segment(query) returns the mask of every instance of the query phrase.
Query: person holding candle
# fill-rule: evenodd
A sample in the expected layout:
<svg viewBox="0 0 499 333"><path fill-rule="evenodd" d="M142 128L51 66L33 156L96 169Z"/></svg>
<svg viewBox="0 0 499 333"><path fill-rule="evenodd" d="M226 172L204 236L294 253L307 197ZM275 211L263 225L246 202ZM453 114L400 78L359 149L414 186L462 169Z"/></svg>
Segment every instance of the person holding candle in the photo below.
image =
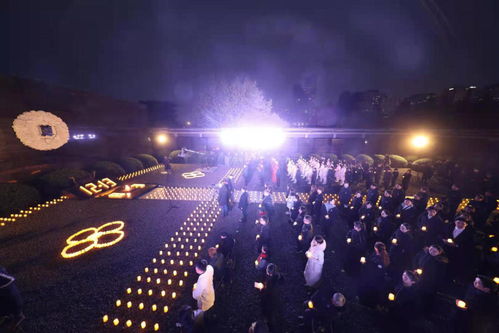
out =
<svg viewBox="0 0 499 333"><path fill-rule="evenodd" d="M330 287L329 285L323 284L318 290L311 295L309 299L304 302L305 309L304 314L305 315L297 317L302 321L301 325L305 332L332 332L328 329L334 329L334 324L344 312L346 307L346 299L344 295Z"/></svg>
<svg viewBox="0 0 499 333"><path fill-rule="evenodd" d="M245 223L247 220L248 215L249 197L246 187L242 187L241 192L240 198L239 199L238 208L241 210L242 214L241 222Z"/></svg>
<svg viewBox="0 0 499 333"><path fill-rule="evenodd" d="M195 317L197 317L203 313L208 310L214 305L215 299L215 293L213 285L213 281L214 271L213 267L205 260L201 260L196 263L195 268L196 273L200 275L193 289L192 296L197 302L198 309L194 311L195 313Z"/></svg>
<svg viewBox="0 0 499 333"><path fill-rule="evenodd" d="M395 288L392 298L388 298L390 313L393 317L397 331L407 331L412 323L422 318L422 312L421 295L418 286L419 277L414 271L406 270L401 274L402 278L401 281Z"/></svg>
<svg viewBox="0 0 499 333"><path fill-rule="evenodd" d="M449 259L449 272L454 279L461 282L468 281L472 276L474 260L474 241L473 243L474 232L472 227L468 225L467 221L462 217L457 217L452 228L448 232L445 238L442 239L443 244Z"/></svg>
<svg viewBox="0 0 499 333"><path fill-rule="evenodd" d="M389 246L389 253L391 261L391 270L394 276L399 277L403 270L410 265L411 259L414 255L416 249L415 246L416 245L412 231L412 226L407 223L402 223L399 228L395 231L390 240Z"/></svg>
<svg viewBox="0 0 499 333"><path fill-rule="evenodd" d="M401 224L406 223L410 224L410 225L415 227L418 216L418 215L417 211L413 204L412 200L408 198L405 198L402 203L397 207L396 212L396 221Z"/></svg>
<svg viewBox="0 0 499 333"><path fill-rule="evenodd" d="M390 264L390 259L384 243L380 242L376 242L374 246L374 252L364 264L363 262L359 290L359 298L361 303L365 305L373 308L380 304L381 304L381 296L385 294L387 275L387 269Z"/></svg>
<svg viewBox="0 0 499 333"><path fill-rule="evenodd" d="M417 225L419 231L420 239L423 245L438 244L441 240L446 235L447 227L446 225L439 215L437 215L438 211L435 207L429 207L426 211L426 213L421 215L418 220Z"/></svg>
<svg viewBox="0 0 499 333"><path fill-rule="evenodd" d="M346 254L344 265L346 271L351 274L357 275L360 269L360 265L361 265L359 261L360 257L364 256L366 252L368 244L367 233L365 229L365 225L359 221L355 221L353 227L347 234L346 241L346 245L347 249Z"/></svg>
<svg viewBox="0 0 499 333"><path fill-rule="evenodd" d="M307 247L308 247L312 239L314 233L314 229L312 223L312 217L309 215L305 215L302 226L300 232L298 236L297 247L297 252L302 252Z"/></svg>
<svg viewBox="0 0 499 333"><path fill-rule="evenodd" d="M310 247L306 253L306 257L308 258L304 273L306 283L305 285L309 287L313 287L319 282L321 278L324 261L324 252L326 248L326 242L322 236L316 235L311 242Z"/></svg>

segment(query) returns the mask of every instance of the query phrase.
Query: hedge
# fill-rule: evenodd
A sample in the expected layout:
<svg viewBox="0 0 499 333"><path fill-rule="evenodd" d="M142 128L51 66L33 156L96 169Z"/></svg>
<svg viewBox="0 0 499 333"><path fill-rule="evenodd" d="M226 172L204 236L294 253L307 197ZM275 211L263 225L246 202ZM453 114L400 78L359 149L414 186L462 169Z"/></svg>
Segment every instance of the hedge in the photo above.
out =
<svg viewBox="0 0 499 333"><path fill-rule="evenodd" d="M431 163L434 161L430 158L423 158L415 160L412 164L415 165L422 165Z"/></svg>
<svg viewBox="0 0 499 333"><path fill-rule="evenodd" d="M384 155L380 154L374 154L373 157L376 163L377 162L383 162L385 157Z"/></svg>
<svg viewBox="0 0 499 333"><path fill-rule="evenodd" d="M373 165L374 163L374 159L368 155L364 154L360 154L356 156L356 160L361 163L367 163L369 165Z"/></svg>
<svg viewBox="0 0 499 333"><path fill-rule="evenodd" d="M145 168L151 167L159 164L158 160L153 156L149 154L141 154L134 156L134 157L140 160L143 164Z"/></svg>
<svg viewBox="0 0 499 333"><path fill-rule="evenodd" d="M334 162L338 161L338 156L335 154L330 154L329 157L330 160Z"/></svg>
<svg viewBox="0 0 499 333"><path fill-rule="evenodd" d="M341 159L348 162L353 162L355 161L355 157L350 154L343 154L342 156L341 154Z"/></svg>
<svg viewBox="0 0 499 333"><path fill-rule="evenodd" d="M91 177L89 173L83 170L79 169L66 168L62 168L43 175L39 178L39 182L43 193L49 197L60 195L62 190L71 188L74 184L70 177L74 178L78 182L86 178Z"/></svg>
<svg viewBox="0 0 499 333"><path fill-rule="evenodd" d="M134 172L145 168L142 162L138 159L132 157L128 157L122 159L118 161L118 164L128 173Z"/></svg>
<svg viewBox="0 0 499 333"><path fill-rule="evenodd" d="M96 177L99 178L103 178L107 177L112 178L116 178L125 174L126 172L119 164L109 161L98 161L91 165L89 169L91 171L95 171L96 173Z"/></svg>
<svg viewBox="0 0 499 333"><path fill-rule="evenodd" d="M413 162L418 159L418 156L416 155L409 155L405 157L408 162Z"/></svg>
<svg viewBox="0 0 499 333"><path fill-rule="evenodd" d="M403 157L399 155L389 155L391 163L391 167L398 168L404 168L408 166L408 161Z"/></svg>
<svg viewBox="0 0 499 333"><path fill-rule="evenodd" d="M41 197L39 191L35 188L31 186L20 184L0 184L0 216L6 216L12 213L16 213L31 206L33 206L41 202Z"/></svg>

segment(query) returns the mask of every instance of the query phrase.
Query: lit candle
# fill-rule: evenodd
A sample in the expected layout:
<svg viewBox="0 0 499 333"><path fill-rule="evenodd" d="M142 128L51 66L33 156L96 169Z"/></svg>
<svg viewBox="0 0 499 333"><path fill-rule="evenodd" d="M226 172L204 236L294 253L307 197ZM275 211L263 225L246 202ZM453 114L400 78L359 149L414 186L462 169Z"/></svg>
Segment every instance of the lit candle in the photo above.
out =
<svg viewBox="0 0 499 333"><path fill-rule="evenodd" d="M360 260L361 263L364 264L366 263L366 258L365 257L361 257Z"/></svg>
<svg viewBox="0 0 499 333"><path fill-rule="evenodd" d="M347 240L346 240L348 244L350 244L352 240L351 238L347 238Z"/></svg>
<svg viewBox="0 0 499 333"><path fill-rule="evenodd" d="M395 295L393 293L389 293L388 295L388 299L391 301L394 301L395 299Z"/></svg>

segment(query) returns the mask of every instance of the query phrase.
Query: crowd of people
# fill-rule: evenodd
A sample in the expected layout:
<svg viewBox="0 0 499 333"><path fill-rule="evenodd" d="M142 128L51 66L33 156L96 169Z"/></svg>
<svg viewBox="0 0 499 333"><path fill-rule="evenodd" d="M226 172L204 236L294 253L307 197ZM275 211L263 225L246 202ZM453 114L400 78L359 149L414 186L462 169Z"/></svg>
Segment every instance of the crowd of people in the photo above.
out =
<svg viewBox="0 0 499 333"><path fill-rule="evenodd" d="M458 184L452 184L446 196L431 199L428 187L423 186L413 193L407 193L412 175L409 169L400 177L398 169L391 168L386 162L378 166L365 168L359 163L334 163L326 159L313 157L307 161L301 157L298 161L288 160L286 166L289 183L286 204L290 230L295 234L297 255L303 258L303 278L310 297L304 301L304 311L301 317L305 332L317 330L332 330L334 323L344 310L347 300L342 292L322 281L323 269L329 243L342 238L342 251L335 258L341 261L342 271L355 281L356 295L349 301L368 307L392 319L386 329L417 331L425 320L434 320L439 313L444 313L454 332L481 332L497 328L497 274L498 262L496 237L498 225L490 219L497 206L497 201L490 190L480 194L462 204L464 197ZM270 332L276 327L272 317L273 291L282 279L277 266L272 261L269 252L272 242L269 225L284 217L277 215L272 200L272 190L278 185L268 176L264 181L264 190L258 218L255 238L256 256L255 267L262 274L254 286L261 294L263 312ZM308 185L310 189L306 201L294 189L300 187L300 183ZM335 224L346 223L350 228L343 236L334 233ZM247 199L243 199L245 210L243 221L247 221ZM256 161L256 166L274 162ZM327 200L326 193L336 192ZM351 181L357 186L352 192Z"/></svg>

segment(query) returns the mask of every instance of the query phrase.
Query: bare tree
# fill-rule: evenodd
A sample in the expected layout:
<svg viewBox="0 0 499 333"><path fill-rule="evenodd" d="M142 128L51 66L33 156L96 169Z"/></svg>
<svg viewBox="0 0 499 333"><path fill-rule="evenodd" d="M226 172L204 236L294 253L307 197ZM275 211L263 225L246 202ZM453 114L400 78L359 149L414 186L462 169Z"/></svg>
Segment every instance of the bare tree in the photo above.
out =
<svg viewBox="0 0 499 333"><path fill-rule="evenodd" d="M232 80L214 79L203 86L205 86L199 93L195 106L195 111L202 116L204 122L207 126L214 127L234 126L251 124L258 125L264 123L283 126L284 122L276 114L272 113L272 101L265 98L262 91L258 88L256 82L247 78L237 77Z"/></svg>

